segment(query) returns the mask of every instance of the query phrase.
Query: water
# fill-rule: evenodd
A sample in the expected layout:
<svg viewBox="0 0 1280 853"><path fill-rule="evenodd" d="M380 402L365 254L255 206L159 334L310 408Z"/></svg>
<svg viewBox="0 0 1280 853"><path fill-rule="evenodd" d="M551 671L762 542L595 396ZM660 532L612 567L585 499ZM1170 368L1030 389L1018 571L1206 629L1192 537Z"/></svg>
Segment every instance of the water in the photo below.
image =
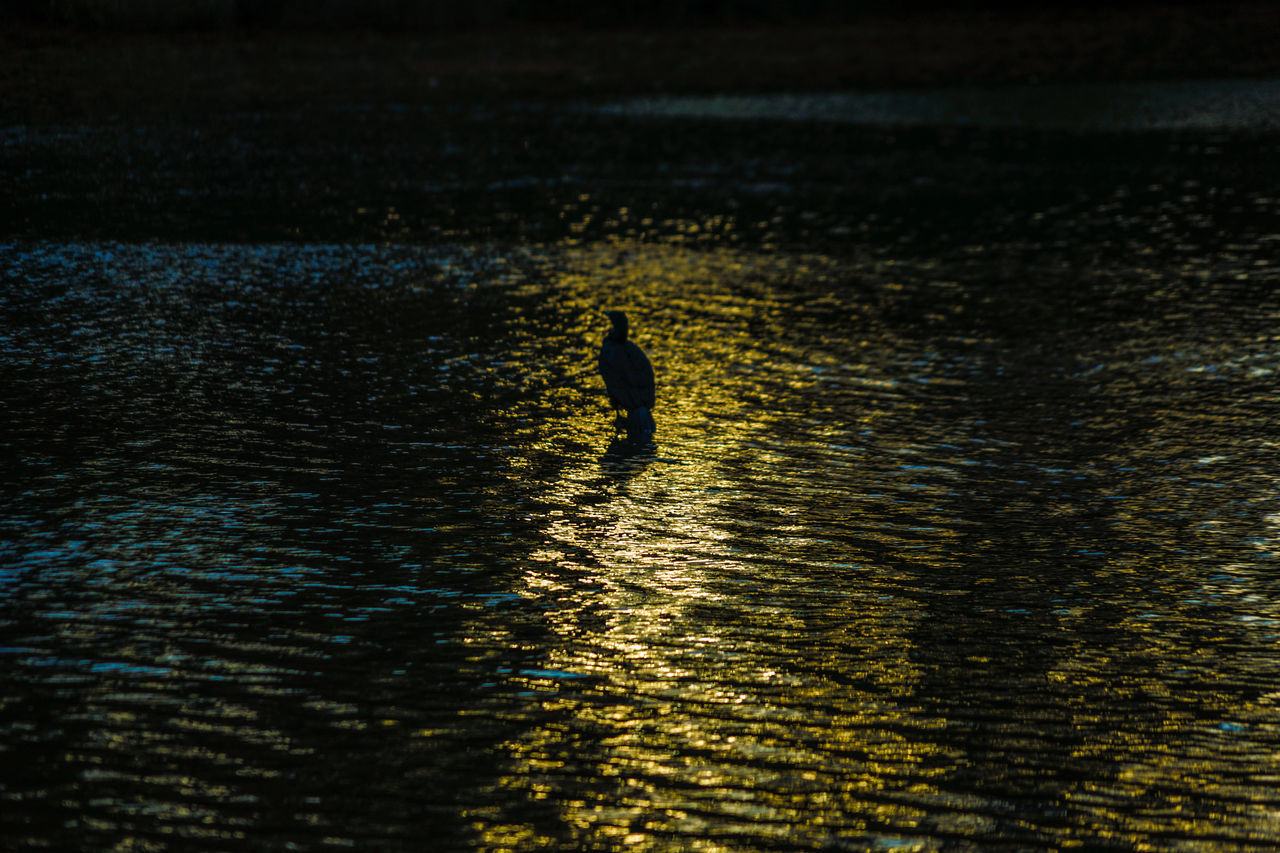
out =
<svg viewBox="0 0 1280 853"><path fill-rule="evenodd" d="M1280 79L1171 81L1139 83L1033 84L998 87L953 87L891 91L778 94L739 94L638 97L597 107L612 115L715 117L723 119L776 119L898 126L958 126L1048 128L1071 131L1148 131L1157 129L1250 130L1276 130L1280 123Z"/></svg>
<svg viewBox="0 0 1280 853"><path fill-rule="evenodd" d="M1280 596L1275 383L1280 366L1275 200L1249 166L1272 142L1208 137L854 136L827 161L802 155L813 131L757 127L760 142L733 142L702 125L724 156L699 169L697 143L667 170L633 159L545 207L496 188L494 207L533 226L523 239L461 226L459 234L402 239L326 242L327 213L292 219L305 239L200 240L131 208L116 230L153 239L29 239L3 245L4 503L0 580L0 830L9 849L600 849L679 850L1236 849L1280 843ZM592 367L607 307L623 307L660 374L656 447L619 447ZM867 184L818 180L832 166L882 176L867 214ZM629 146L658 145L673 126L625 125Z"/></svg>

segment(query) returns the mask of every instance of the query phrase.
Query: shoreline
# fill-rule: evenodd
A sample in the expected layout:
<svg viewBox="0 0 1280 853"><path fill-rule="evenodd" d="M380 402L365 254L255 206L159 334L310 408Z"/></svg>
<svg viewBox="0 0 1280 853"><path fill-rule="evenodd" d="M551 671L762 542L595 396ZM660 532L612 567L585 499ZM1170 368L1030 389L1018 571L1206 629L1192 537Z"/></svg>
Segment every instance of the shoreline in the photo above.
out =
<svg viewBox="0 0 1280 853"><path fill-rule="evenodd" d="M1280 77L1280 54L1273 49L1280 20L1267 3L1237 2L1213 8L1186 6L1078 11L1025 11L1000 15L952 12L926 15L872 16L857 24L655 30L597 30L560 28L396 34L356 33L107 34L13 25L0 36L0 102L10 124L174 118L190 120L210 111L284 109L359 103L425 105L477 102L602 100L639 96L895 90L962 86L1142 82Z"/></svg>

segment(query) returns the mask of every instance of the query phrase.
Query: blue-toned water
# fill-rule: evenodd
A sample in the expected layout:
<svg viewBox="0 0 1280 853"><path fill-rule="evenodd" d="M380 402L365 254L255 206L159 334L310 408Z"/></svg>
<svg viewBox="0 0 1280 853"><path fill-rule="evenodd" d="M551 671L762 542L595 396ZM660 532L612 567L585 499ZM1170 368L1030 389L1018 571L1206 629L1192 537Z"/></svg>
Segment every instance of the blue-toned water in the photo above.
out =
<svg viewBox="0 0 1280 853"><path fill-rule="evenodd" d="M669 95L631 98L598 106L605 114L628 116L706 118L749 120L771 119L863 125L1034 128L1074 132L1152 131L1157 130L1248 131L1280 129L1280 80L1268 78L1149 82L1028 84L1004 86L958 86L890 91L772 94Z"/></svg>
<svg viewBox="0 0 1280 853"><path fill-rule="evenodd" d="M1061 138L846 138L829 162L776 147L778 129L751 125L769 151L719 137L726 158L699 170L697 144L663 170L643 159L568 175L545 206L516 191L489 201L504 220L566 222L562 237L484 232L473 209L451 237L326 241L327 213L293 220L303 239L198 240L123 202L119 230L148 238L19 239L0 244L3 513L0 523L0 826L5 849L110 850L674 850L1263 849L1280 842L1280 572L1276 201L1210 139L1193 136L1116 140L1133 163L1148 148L1153 163L1129 178L1091 148L1072 161ZM659 374L657 445L638 449L616 443L593 359L611 307L624 308ZM673 125L625 124L628 146L662 146ZM845 159L883 184L822 184ZM430 218L399 200L410 230ZM232 222L235 208L212 208L204 222Z"/></svg>

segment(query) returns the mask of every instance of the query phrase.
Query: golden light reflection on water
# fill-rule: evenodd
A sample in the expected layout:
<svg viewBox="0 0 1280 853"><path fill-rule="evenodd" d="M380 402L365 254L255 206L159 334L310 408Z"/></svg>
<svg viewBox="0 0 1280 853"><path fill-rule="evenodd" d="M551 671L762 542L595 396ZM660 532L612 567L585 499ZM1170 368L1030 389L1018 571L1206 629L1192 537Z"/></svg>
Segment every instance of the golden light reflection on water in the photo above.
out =
<svg viewBox="0 0 1280 853"><path fill-rule="evenodd" d="M540 802L584 775L617 782L559 799L560 818L580 843L668 848L675 836L689 849L728 850L739 831L778 842L828 836L824 821L848 828L845 795L871 798L894 777L910 775L917 798L937 796L921 767L946 763L938 746L890 730L883 697L910 694L917 670L908 654L913 605L899 599L890 613L868 604L869 595L823 587L821 577L800 583L794 575L833 543L813 527L806 498L820 499L831 468L847 478L857 463L835 453L795 472L785 427L776 424L783 405L820 390L827 370L883 389L896 381L856 359L865 341L846 354L832 353L821 340L789 350L790 295L762 281L794 280L798 289L831 288L837 265L821 257L791 261L720 250L704 252L640 244L571 253L553 289L587 318L613 305L631 311L634 338L649 352L659 372L658 447L622 463L585 454L561 473L552 490L543 546L529 556L525 595L544 603L560 643L548 651L548 670L592 677L600 687L586 695L550 694L543 706L555 722L508 744L514 768L501 787ZM870 405L849 423L811 422L802 440L836 448L881 413ZM564 430L603 449L609 438L599 405L583 408ZM496 847L523 847L533 842L518 826L487 826L485 841ZM869 810L867 819L907 823L920 808L882 801ZM815 636L830 638L831 648L798 668L788 651L814 643ZM822 629L796 603L814 601ZM582 332L598 339L599 324ZM914 840L900 849L924 849ZM545 447L563 439L546 435Z"/></svg>

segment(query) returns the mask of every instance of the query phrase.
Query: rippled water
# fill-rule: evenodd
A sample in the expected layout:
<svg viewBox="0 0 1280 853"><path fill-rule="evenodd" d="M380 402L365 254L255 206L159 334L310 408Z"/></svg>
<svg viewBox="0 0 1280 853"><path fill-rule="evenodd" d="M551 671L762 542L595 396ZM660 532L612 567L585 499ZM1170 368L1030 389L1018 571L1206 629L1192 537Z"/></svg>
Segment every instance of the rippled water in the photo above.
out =
<svg viewBox="0 0 1280 853"><path fill-rule="evenodd" d="M380 244L25 241L0 245L5 444L0 592L0 826L6 847L67 849L918 850L1059 848L1229 849L1280 844L1280 491L1277 487L1280 343L1273 200L1262 191L1232 195L1253 226L1227 234L1228 204L1213 188L1168 184L1005 212L1007 227L984 244L953 234L934 250L893 251L853 229L838 252L794 229L787 240L736 240L732 220L686 221L665 240L635 235L641 214L614 210L609 234L559 240ZM660 375L656 448L618 447L592 365L606 307L624 307Z"/></svg>

